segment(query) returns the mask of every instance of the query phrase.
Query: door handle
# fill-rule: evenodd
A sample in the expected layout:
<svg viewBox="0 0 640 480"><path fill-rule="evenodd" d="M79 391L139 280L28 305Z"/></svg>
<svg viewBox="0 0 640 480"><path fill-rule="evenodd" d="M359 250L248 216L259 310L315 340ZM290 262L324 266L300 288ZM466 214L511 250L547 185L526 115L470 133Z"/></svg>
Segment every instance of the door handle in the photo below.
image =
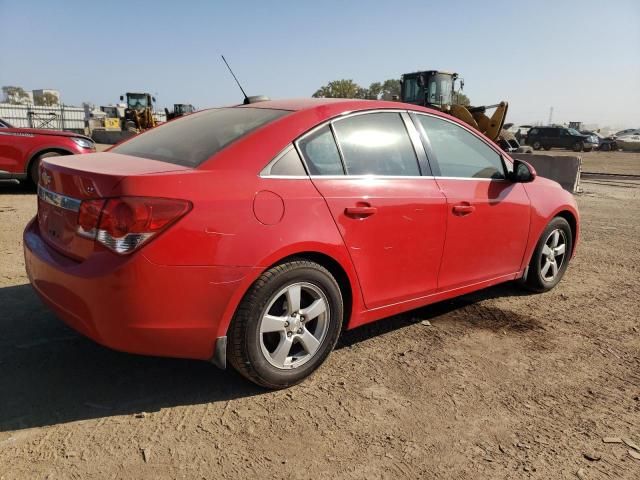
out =
<svg viewBox="0 0 640 480"><path fill-rule="evenodd" d="M463 216L468 215L474 212L475 210L475 206L471 205L470 204L465 202L465 203L460 204L456 205L453 206L453 211L454 215Z"/></svg>
<svg viewBox="0 0 640 480"><path fill-rule="evenodd" d="M345 208L345 215L354 218L365 218L374 214L377 212L377 208L369 205L362 205L364 206L348 207Z"/></svg>

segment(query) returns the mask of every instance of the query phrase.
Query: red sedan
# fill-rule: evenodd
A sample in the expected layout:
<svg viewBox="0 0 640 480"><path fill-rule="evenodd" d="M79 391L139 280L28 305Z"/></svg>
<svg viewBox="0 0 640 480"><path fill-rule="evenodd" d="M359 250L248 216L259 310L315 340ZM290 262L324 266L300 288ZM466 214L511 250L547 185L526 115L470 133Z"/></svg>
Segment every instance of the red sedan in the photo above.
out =
<svg viewBox="0 0 640 480"><path fill-rule="evenodd" d="M14 127L0 118L0 179L15 179L23 181L29 181L36 186L38 182L39 162L44 158L65 155L72 155L96 152L95 143L90 138L72 132L44 129L20 128Z"/></svg>
<svg viewBox="0 0 640 480"><path fill-rule="evenodd" d="M560 281L576 248L580 219L572 196L553 181L538 177L527 163L512 160L488 139L446 114L411 105L378 101L310 99L274 101L203 111L166 124L80 162L66 156L44 161L38 193L38 214L24 231L26 267L32 286L66 323L99 343L127 352L210 360L223 368L228 362L249 379L268 388L289 387L312 373L329 355L341 331L401 312L517 278L534 291L548 291Z"/></svg>

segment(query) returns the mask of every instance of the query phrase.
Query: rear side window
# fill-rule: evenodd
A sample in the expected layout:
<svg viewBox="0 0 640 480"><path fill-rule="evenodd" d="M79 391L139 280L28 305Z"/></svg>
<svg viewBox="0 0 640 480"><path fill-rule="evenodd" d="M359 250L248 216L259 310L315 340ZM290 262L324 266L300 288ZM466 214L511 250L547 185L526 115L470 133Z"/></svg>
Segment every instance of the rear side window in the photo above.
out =
<svg viewBox="0 0 640 480"><path fill-rule="evenodd" d="M275 159L261 172L261 176L306 176L306 172L302 163L302 161L298 153L294 147L290 145L286 151L282 153Z"/></svg>
<svg viewBox="0 0 640 480"><path fill-rule="evenodd" d="M335 122L334 127L337 139L342 151L347 174L352 175L416 176L420 175L417 158L410 139L403 121L399 113L371 113L347 118Z"/></svg>
<svg viewBox="0 0 640 480"><path fill-rule="evenodd" d="M451 122L425 115L417 115L418 120L426 133L436 157L437 163L440 170L440 176L447 177L504 179L504 167L500 155L479 138Z"/></svg>
<svg viewBox="0 0 640 480"><path fill-rule="evenodd" d="M343 175L344 173L342 164L338 150L332 133L328 125L299 140L298 145L307 163L310 175Z"/></svg>
<svg viewBox="0 0 640 480"><path fill-rule="evenodd" d="M113 148L111 152L166 162L189 167L196 167L231 143L253 131L291 112L288 111L260 108L248 108L228 108L214 109L192 114L149 131L128 141L120 146Z"/></svg>
<svg viewBox="0 0 640 480"><path fill-rule="evenodd" d="M534 128L532 129L528 132L530 136L531 135L537 135L541 132L538 129Z"/></svg>

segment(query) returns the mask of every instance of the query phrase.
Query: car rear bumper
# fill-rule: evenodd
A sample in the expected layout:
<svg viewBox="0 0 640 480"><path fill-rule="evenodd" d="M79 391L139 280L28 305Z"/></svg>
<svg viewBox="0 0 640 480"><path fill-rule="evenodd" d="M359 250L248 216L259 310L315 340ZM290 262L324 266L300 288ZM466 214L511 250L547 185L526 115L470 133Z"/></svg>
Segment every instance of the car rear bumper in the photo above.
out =
<svg viewBox="0 0 640 480"><path fill-rule="evenodd" d="M24 249L26 270L32 285L44 302L50 306L65 323L82 334L107 347L131 353L210 360L213 356L219 324L232 296L251 268L247 267L187 266L158 265L151 262L140 252L123 258L109 252L97 253L81 263L70 259L48 245L41 236L37 222L31 220L24 233Z"/></svg>

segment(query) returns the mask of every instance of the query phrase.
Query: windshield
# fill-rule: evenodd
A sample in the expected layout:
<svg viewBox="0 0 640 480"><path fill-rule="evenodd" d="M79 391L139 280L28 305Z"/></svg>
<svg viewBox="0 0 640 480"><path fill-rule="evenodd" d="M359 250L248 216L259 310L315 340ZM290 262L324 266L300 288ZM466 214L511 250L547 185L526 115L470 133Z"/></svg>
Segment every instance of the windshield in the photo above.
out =
<svg viewBox="0 0 640 480"><path fill-rule="evenodd" d="M448 76L438 74L428 80L428 103L438 105L450 105L452 101L453 84L452 79Z"/></svg>
<svg viewBox="0 0 640 480"><path fill-rule="evenodd" d="M207 110L183 117L175 121L169 122L135 137L109 151L116 153L166 162L189 167L196 167L231 143L253 131L291 112L288 111L260 108L224 108Z"/></svg>
<svg viewBox="0 0 640 480"><path fill-rule="evenodd" d="M576 136L581 136L582 134L576 130L571 128L569 128L568 131L571 135Z"/></svg>
<svg viewBox="0 0 640 480"><path fill-rule="evenodd" d="M402 102L442 106L443 105L451 105L453 101L452 95L454 87L451 75L436 73L434 74L425 74L423 77L426 83L423 88L420 84L417 77L404 77L402 91L403 95Z"/></svg>
<svg viewBox="0 0 640 480"><path fill-rule="evenodd" d="M147 96L140 94L138 95L128 95L127 98L128 107L132 109L145 109L148 105Z"/></svg>

